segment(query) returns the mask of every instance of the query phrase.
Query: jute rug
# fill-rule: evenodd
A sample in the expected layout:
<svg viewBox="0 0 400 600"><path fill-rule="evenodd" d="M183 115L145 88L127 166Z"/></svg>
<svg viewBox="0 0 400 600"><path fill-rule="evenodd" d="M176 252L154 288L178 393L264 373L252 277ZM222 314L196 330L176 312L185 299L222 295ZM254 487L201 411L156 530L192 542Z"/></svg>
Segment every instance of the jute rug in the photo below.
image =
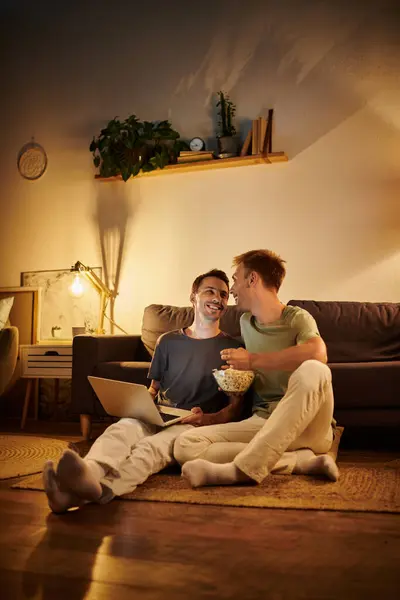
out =
<svg viewBox="0 0 400 600"><path fill-rule="evenodd" d="M46 460L52 460L57 461L65 449L68 448L68 443L64 441L56 439L19 435L0 435L0 479L2 480L35 473L40 473Z"/></svg>
<svg viewBox="0 0 400 600"><path fill-rule="evenodd" d="M341 478L335 483L320 479L295 475L291 476L271 475L260 485L215 487L192 490L178 473L164 473L153 476L133 493L122 496L120 500L151 501L231 506L325 510L340 511L381 512L400 513L400 459L384 464L375 464L371 465L348 463L339 464ZM12 488L35 490L43 490L41 477L36 475L13 485Z"/></svg>
<svg viewBox="0 0 400 600"><path fill-rule="evenodd" d="M400 513L400 459L385 463L341 463L339 459L340 479L335 483L312 477L271 475L260 485L216 487L192 490L179 475L177 468L153 476L133 493L122 496L121 500L168 502L212 505L323 510ZM11 486L17 489L43 490L41 475L33 475ZM336 458L343 428L337 428L334 443L330 453ZM90 447L89 442L80 442L71 445L84 457ZM49 458L57 460L55 448L53 456L41 456L40 471L45 460ZM63 442L46 439L59 444Z"/></svg>

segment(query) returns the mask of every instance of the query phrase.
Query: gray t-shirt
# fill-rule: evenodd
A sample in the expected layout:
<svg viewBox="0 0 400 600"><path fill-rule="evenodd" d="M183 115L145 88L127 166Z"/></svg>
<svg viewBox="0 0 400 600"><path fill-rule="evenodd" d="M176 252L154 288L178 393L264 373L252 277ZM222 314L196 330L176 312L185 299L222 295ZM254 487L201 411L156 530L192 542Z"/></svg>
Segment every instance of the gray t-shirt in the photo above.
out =
<svg viewBox="0 0 400 600"><path fill-rule="evenodd" d="M219 355L222 349L243 347L242 343L223 332L213 338L201 339L195 339L187 336L182 329L162 334L158 340L148 375L148 378L160 382L159 401L164 404L190 410L192 408L198 406L205 412L210 413L217 412L226 406L228 402L226 394L218 391L218 386L212 374L212 369L218 369L225 363Z"/></svg>

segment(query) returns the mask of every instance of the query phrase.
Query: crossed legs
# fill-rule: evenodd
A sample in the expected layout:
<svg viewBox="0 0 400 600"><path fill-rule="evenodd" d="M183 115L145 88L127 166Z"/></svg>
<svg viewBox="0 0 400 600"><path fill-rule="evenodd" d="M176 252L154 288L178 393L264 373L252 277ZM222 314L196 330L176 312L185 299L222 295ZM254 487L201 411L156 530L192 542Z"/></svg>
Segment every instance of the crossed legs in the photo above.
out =
<svg viewBox="0 0 400 600"><path fill-rule="evenodd" d="M231 484L243 482L261 482L270 472L314 474L323 475L332 480L337 480L339 476L337 465L327 453L332 443L333 398L330 369L318 361L311 360L303 363L290 377L287 392L269 418L260 424L260 417L253 417L240 423L229 424L196 430L182 434L175 444L175 457L183 465L182 474L192 486ZM238 442L241 435L241 442L249 441L244 447L230 462L219 464L209 459L213 443L223 451L232 442ZM256 432L247 440L250 435L251 423ZM192 460L195 455L200 458Z"/></svg>

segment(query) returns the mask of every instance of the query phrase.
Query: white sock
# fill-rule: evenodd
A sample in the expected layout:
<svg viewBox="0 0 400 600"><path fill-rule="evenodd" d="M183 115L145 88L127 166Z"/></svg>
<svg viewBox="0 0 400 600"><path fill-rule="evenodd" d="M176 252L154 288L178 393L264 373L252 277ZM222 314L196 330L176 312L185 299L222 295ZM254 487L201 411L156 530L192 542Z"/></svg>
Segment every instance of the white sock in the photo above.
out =
<svg viewBox="0 0 400 600"><path fill-rule="evenodd" d="M59 462L57 469L57 477L59 482L59 486L62 491L71 493L84 500L94 502L100 499L102 492L102 488L100 482L101 477L104 476L104 469L97 463L97 467L92 464L96 461L85 461L75 452L71 450L65 450Z"/></svg>
<svg viewBox="0 0 400 600"><path fill-rule="evenodd" d="M65 513L69 508L81 506L82 502L81 499L68 492L64 492L60 490L53 462L48 460L45 464L43 472L43 479L44 489L47 496L49 507L55 513Z"/></svg>
<svg viewBox="0 0 400 600"><path fill-rule="evenodd" d="M182 477L188 480L192 488L210 485L231 485L237 483L249 482L252 481L249 477L239 470L233 462L224 464L217 464L201 459L185 462L182 468Z"/></svg>
<svg viewBox="0 0 400 600"><path fill-rule="evenodd" d="M318 475L323 476L333 481L337 481L339 478L339 470L333 458L329 454L324 454L316 456L311 450L307 449L297 450L297 463L292 473L310 475Z"/></svg>

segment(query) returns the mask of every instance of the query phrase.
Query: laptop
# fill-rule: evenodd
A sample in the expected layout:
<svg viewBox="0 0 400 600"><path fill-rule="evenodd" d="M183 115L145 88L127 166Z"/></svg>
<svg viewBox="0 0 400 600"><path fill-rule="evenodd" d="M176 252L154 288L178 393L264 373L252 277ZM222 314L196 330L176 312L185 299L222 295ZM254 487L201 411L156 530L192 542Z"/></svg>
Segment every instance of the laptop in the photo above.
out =
<svg viewBox="0 0 400 600"><path fill-rule="evenodd" d="M108 379L92 376L87 377L93 389L106 412L110 415L123 418L125 417L134 418L150 424L156 425L160 427L165 427L177 423L187 416L193 413L188 410L180 409L156 404L152 396L149 392L146 386L132 383Z"/></svg>

